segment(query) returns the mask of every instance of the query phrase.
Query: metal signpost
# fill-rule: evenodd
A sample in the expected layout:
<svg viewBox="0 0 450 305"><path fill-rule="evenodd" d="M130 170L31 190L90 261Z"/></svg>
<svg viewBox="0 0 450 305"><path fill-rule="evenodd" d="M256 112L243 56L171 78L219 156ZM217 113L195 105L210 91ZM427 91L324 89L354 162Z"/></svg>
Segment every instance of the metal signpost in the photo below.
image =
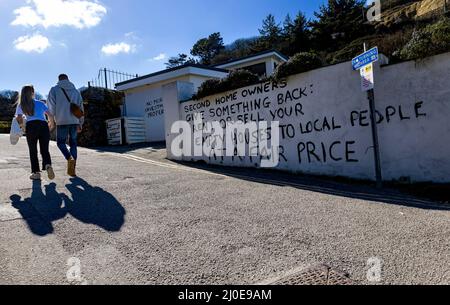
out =
<svg viewBox="0 0 450 305"><path fill-rule="evenodd" d="M377 188L382 188L382 179L381 162L379 145L377 128L377 124L375 115L376 111L375 104L374 85L373 62L378 61L379 57L378 52L378 48L374 48L366 52L366 46L364 45L365 52L352 60L352 65L354 70L360 70L361 80L361 86L363 91L367 92L370 108L370 112L372 131L375 161L375 168L376 174Z"/></svg>

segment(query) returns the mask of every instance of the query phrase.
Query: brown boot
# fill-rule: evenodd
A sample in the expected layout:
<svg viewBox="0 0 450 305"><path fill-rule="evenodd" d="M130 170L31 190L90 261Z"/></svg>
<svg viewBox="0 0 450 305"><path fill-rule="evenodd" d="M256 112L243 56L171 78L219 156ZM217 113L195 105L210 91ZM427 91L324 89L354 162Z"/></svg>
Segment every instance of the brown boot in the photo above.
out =
<svg viewBox="0 0 450 305"><path fill-rule="evenodd" d="M68 160L68 164L67 171L68 176L72 177L76 177L76 160L75 160L72 158Z"/></svg>
<svg viewBox="0 0 450 305"><path fill-rule="evenodd" d="M55 178L55 174L53 169L51 165L47 165L45 168L47 172L48 176L48 177L50 180L54 180Z"/></svg>

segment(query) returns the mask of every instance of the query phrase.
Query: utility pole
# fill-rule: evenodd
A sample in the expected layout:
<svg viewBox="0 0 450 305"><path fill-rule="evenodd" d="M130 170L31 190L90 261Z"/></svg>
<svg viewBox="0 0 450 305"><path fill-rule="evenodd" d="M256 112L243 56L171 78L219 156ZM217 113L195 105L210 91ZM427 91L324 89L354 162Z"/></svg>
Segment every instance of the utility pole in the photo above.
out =
<svg viewBox="0 0 450 305"><path fill-rule="evenodd" d="M375 96L374 89L370 89L367 93L368 98L370 107L370 115L371 119L372 135L374 151L375 168L376 176L376 184L377 188L382 188L383 186L382 180L381 161L379 144L376 117ZM364 52L368 51L367 50L366 44L364 42Z"/></svg>

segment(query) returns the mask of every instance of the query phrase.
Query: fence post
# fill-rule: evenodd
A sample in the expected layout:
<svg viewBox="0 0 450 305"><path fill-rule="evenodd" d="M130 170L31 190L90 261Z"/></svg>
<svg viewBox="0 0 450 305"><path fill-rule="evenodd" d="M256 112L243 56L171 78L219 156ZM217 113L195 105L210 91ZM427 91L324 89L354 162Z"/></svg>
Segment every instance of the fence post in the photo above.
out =
<svg viewBox="0 0 450 305"><path fill-rule="evenodd" d="M105 81L105 88L108 89L108 85L107 74L107 70L105 67L104 71Z"/></svg>

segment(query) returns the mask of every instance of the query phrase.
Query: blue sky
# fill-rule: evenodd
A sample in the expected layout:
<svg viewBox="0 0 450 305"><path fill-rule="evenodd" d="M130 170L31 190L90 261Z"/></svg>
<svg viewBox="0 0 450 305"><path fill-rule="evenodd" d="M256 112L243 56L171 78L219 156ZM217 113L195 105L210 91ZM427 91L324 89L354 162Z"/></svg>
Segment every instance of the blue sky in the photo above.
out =
<svg viewBox="0 0 450 305"><path fill-rule="evenodd" d="M34 83L36 90L45 95L56 80L57 75L63 72L68 74L77 87L85 86L89 80L95 77L102 66L125 72L142 75L164 69L168 57L183 53L189 53L191 47L199 39L217 31L221 32L226 44L230 43L239 38L251 37L257 35L263 18L271 12L281 22L288 13L295 15L300 9L310 17L323 1L302 0L126 0L0 0L0 89L10 89L19 90L23 84Z"/></svg>

